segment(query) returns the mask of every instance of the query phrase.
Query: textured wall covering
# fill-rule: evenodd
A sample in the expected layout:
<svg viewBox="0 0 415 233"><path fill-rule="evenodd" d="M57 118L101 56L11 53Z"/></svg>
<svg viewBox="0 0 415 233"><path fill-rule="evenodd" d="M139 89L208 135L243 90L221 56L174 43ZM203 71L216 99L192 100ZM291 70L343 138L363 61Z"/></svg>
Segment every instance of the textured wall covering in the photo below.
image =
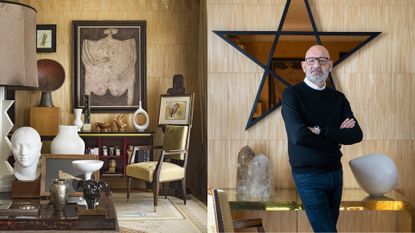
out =
<svg viewBox="0 0 415 233"><path fill-rule="evenodd" d="M345 187L359 187L347 164L350 159L372 152L382 152L388 154L397 163L400 177L398 190L415 203L415 180L410 178L414 176L415 128L414 122L415 114L415 106L412 101L415 97L415 49L413 45L415 22L415 2L407 0L390 1L378 0L365 1L361 0L309 1L319 31L382 31L381 35L349 58L336 68L333 73L337 88L347 96L364 133L364 141L356 145L343 147L344 181ZM274 112L247 131L243 131L263 73L263 70L212 32L212 30L276 30L286 1L260 0L207 0L208 33L208 175L208 183L210 187L236 188L236 167L238 151L245 145L251 146L255 152L268 155L273 165L273 179L276 187L294 187L288 162L286 135L280 109Z"/></svg>
<svg viewBox="0 0 415 233"><path fill-rule="evenodd" d="M22 0L18 2L29 4L38 10L37 19L37 24L57 24L57 48L56 53L38 53L38 59L47 58L56 60L62 64L66 72L65 84L58 90L52 93L54 105L61 108L61 124L71 124L74 118L72 111L72 34L71 30L73 20L147 20L147 108L150 118L150 125L149 130L157 131L157 124L160 94L166 93L168 88L172 86L172 78L174 74L180 73L184 75L186 92L196 92L196 97L194 123L192 134L188 181L193 189L201 187L200 180L194 181L200 174L201 167L206 167L206 160L201 158L200 111L199 82L201 77L198 72L199 26L199 1L181 0L171 1L168 10L160 1L143 0ZM40 93L35 92L19 91L16 95L16 127L29 124L29 109L40 101ZM91 119L92 123L98 121L111 121L116 114L92 114ZM131 122L133 114L128 114L129 128L133 129ZM160 142L157 135L156 142Z"/></svg>

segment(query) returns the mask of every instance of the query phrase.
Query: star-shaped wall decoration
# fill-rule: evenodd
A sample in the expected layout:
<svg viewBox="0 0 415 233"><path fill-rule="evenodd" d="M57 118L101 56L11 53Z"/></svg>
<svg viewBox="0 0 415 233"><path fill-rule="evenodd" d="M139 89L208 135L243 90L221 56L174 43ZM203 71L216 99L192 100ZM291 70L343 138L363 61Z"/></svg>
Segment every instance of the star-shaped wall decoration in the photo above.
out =
<svg viewBox="0 0 415 233"><path fill-rule="evenodd" d="M334 62L333 69L339 64L381 33L382 32L324 32L318 31L311 10L308 0L287 0L277 31L213 31L231 45L265 70L246 126L246 130L267 116L281 105L281 98L283 90L288 86L293 85L304 80L305 76L301 68L301 63L308 48L315 44L319 44L325 46L329 50L331 58ZM326 84L331 88L335 88L334 82L331 73Z"/></svg>

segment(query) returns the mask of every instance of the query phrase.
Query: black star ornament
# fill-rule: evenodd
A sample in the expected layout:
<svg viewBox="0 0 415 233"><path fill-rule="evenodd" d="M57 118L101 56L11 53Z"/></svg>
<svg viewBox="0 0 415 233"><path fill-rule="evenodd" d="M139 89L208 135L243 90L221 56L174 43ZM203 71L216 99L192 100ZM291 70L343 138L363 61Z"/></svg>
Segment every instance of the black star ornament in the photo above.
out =
<svg viewBox="0 0 415 233"><path fill-rule="evenodd" d="M246 130L267 116L281 105L281 97L283 90L287 87L302 81L305 76L301 67L301 63L308 48L316 44L324 45L330 52L330 57L334 61L333 68L349 57L355 52L379 35L382 32L322 32L318 30L309 5L308 0L287 0L277 31L213 31L219 36L258 65L265 70L248 120L246 126ZM327 86L336 89L331 72L327 82Z"/></svg>

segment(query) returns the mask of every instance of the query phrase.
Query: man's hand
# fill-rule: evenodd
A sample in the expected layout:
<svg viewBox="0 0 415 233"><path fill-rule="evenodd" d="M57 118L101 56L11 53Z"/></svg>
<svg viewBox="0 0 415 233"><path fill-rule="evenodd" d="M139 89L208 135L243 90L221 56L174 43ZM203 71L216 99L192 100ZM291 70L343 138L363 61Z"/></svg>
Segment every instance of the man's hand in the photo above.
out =
<svg viewBox="0 0 415 233"><path fill-rule="evenodd" d="M309 130L313 133L317 135L319 135L320 131L320 128L318 127L308 127Z"/></svg>
<svg viewBox="0 0 415 233"><path fill-rule="evenodd" d="M346 118L342 123L340 127L340 129L347 128L353 128L355 125L356 121L352 118L348 119L350 118Z"/></svg>

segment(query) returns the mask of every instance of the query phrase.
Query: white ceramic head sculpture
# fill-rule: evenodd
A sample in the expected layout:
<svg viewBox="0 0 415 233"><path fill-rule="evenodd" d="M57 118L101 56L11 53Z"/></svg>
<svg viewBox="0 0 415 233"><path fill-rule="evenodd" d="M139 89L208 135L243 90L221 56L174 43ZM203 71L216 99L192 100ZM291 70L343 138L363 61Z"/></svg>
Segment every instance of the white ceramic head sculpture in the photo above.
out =
<svg viewBox="0 0 415 233"><path fill-rule="evenodd" d="M14 174L17 179L23 181L29 181L36 180L39 176L40 173L39 160L41 153L42 142L39 133L34 129L30 127L21 127L14 132L11 138L12 150L15 159Z"/></svg>
<svg viewBox="0 0 415 233"><path fill-rule="evenodd" d="M387 156L383 154L374 153L359 157L350 161L349 165L360 187L372 196L382 196L396 187L398 183L398 175L397 168L393 160Z"/></svg>

